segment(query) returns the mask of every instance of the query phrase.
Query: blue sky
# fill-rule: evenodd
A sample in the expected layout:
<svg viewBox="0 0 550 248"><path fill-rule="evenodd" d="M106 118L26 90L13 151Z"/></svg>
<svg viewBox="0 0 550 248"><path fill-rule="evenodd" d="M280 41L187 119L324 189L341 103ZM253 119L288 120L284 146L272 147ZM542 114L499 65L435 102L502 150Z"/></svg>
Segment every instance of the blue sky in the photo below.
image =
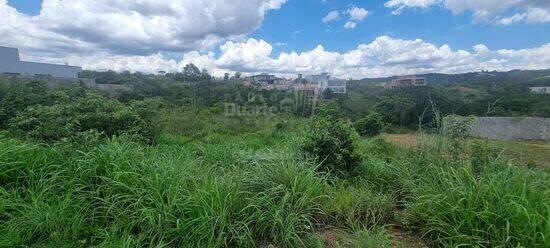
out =
<svg viewBox="0 0 550 248"><path fill-rule="evenodd" d="M94 56L116 57L126 62L112 65L113 69L145 70L152 71L157 69L128 63L137 56L145 60L157 59L156 55L163 57L155 66L179 67L183 62L194 62L216 72L237 71L250 72L265 71L279 73L317 72L347 63L333 72L340 75L390 74L389 70L396 70L400 73L439 71L446 72L457 72L475 69L528 69L550 67L546 60L528 62L527 55L545 55L550 48L550 1L528 0L521 1L507 0L462 1L458 0L419 0L415 1L393 0L368 1L364 0L223 0L198 1L192 4L188 1L175 1L174 6L152 0L129 6L126 1L88 0L48 0L48 11L41 10L43 0L7 0L7 7L0 1L0 8L14 8L8 12L16 17L13 25L28 28L27 35L0 29L0 45L18 45L26 57L38 60L57 61L65 60L76 61L94 51ZM120 23L129 24L111 27L114 33L107 31L111 24L98 14L104 10L112 11ZM153 11L157 15L165 17L169 25L156 26L147 19ZM326 64L305 64L312 56L322 57ZM331 11L338 12L339 18L323 23L323 18ZM349 11L354 8L368 14L354 20ZM446 59L462 60L464 65L451 67ZM83 61L85 67L97 68L98 61ZM117 31L124 31L128 25L133 29L119 35ZM290 63L294 68L275 68ZM293 52L307 56L291 57ZM352 28L343 27L349 22L353 22ZM216 8L213 15L205 10ZM383 69L391 64L399 67ZM47 33L36 31L45 27ZM75 16L63 16L73 11ZM40 37L45 42L32 41ZM402 57L398 62L390 58ZM155 33L157 28L165 33ZM362 44L370 46L359 49ZM461 49L471 54L462 54ZM320 44L324 50L316 49ZM281 54L287 61L279 59ZM358 60L348 63L351 58ZM141 27L134 23L144 23ZM383 52L375 47L383 47ZM472 63L476 66L465 66Z"/></svg>
<svg viewBox="0 0 550 248"><path fill-rule="evenodd" d="M503 26L498 26L485 23L473 23L471 13L465 13L455 16L450 11L443 8L435 7L430 9L405 11L400 15L392 15L390 9L384 7L384 1L357 1L335 0L322 3L318 0L302 0L298 1L290 1L280 10L269 13L261 28L253 33L251 36L274 43L278 42L287 43L286 47L279 48L280 51L309 50L320 44L329 49L341 52L355 48L356 44L367 43L382 35L389 35L403 39L415 39L419 38L439 45L448 44L455 49L470 49L475 45L482 43L494 49L517 49L542 45L550 42L550 23L533 25L520 23L515 25ZM344 29L345 18L325 25L320 20L331 10L344 11L351 6L361 7L373 12L353 30ZM301 35L294 35L295 30L301 31Z"/></svg>
<svg viewBox="0 0 550 248"><path fill-rule="evenodd" d="M449 44L452 48L463 49L470 49L475 45L482 43L494 49L518 49L537 46L548 43L550 39L550 23L533 25L520 23L515 25L503 26L497 26L486 23L473 23L471 13L453 15L450 11L443 8L436 7L424 10L413 10L397 15L392 15L390 9L384 7L384 1L347 0L329 0L324 3L320 0L301 0L287 2L284 7L277 11L269 12L261 27L252 33L251 37L265 40L273 44L282 42L286 46L276 46L275 52L280 51L302 51L311 49L318 45L323 45L326 49L342 52L355 48L356 44L367 43L380 35L389 35L405 39L415 39L419 38L435 44ZM366 9L373 13L353 30L344 29L345 18L329 24L323 24L321 20L330 10L343 11L354 5ZM40 12L42 0L8 0L9 4L24 13L35 15Z"/></svg>

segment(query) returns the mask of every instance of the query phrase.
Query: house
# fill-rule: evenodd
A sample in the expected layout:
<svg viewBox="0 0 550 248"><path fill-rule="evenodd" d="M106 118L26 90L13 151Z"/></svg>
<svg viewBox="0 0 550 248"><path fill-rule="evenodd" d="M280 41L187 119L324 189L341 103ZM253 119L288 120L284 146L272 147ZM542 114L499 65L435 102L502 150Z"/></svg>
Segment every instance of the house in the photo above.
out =
<svg viewBox="0 0 550 248"><path fill-rule="evenodd" d="M323 90L329 89L334 93L341 94L345 94L347 91L347 81L345 80L335 78L331 77L328 73L320 73L322 74L314 75L310 75L305 78L309 82L317 84L320 90L325 91Z"/></svg>
<svg viewBox="0 0 550 248"><path fill-rule="evenodd" d="M271 75L266 73L262 73L262 74L250 76L244 79L249 81L256 82L270 85L274 84L277 84L283 81L283 79L279 78L278 79L275 75Z"/></svg>
<svg viewBox="0 0 550 248"><path fill-rule="evenodd" d="M23 76L38 76L62 78L78 78L78 74L82 71L82 67L63 65L21 61L19 56L19 52L17 48L4 47L0 46L0 74Z"/></svg>
<svg viewBox="0 0 550 248"><path fill-rule="evenodd" d="M530 87L528 88L532 91L531 92L539 94L550 94L550 87Z"/></svg>
<svg viewBox="0 0 550 248"><path fill-rule="evenodd" d="M404 77L398 77L395 79L390 83L385 85L386 88L394 88L411 86L413 87L426 86L426 78L424 77L410 76L406 76Z"/></svg>

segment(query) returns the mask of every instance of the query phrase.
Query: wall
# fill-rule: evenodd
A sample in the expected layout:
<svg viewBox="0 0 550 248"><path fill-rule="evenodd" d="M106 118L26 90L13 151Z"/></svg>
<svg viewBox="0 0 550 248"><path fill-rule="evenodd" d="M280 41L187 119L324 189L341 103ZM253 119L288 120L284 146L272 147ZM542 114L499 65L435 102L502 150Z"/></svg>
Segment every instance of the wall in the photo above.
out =
<svg viewBox="0 0 550 248"><path fill-rule="evenodd" d="M500 140L543 140L550 141L550 118L520 117L478 117L475 121L472 130L472 136L476 137Z"/></svg>
<svg viewBox="0 0 550 248"><path fill-rule="evenodd" d="M53 77L70 78L78 78L78 74L82 71L81 67L73 66L52 64L40 63L32 62L20 61L18 49L14 48L2 47L0 45L0 74L5 73L14 73L19 74L24 76L45 75L49 75Z"/></svg>
<svg viewBox="0 0 550 248"><path fill-rule="evenodd" d="M68 78L46 77L26 76L22 76L4 75L0 74L0 81L8 84L21 83L33 80L45 81L49 89L64 87L75 86L81 84L86 87L91 89L95 89L106 93L112 96L119 96L122 91L129 91L132 89L129 87L124 85L106 84L96 84L95 79L79 78Z"/></svg>

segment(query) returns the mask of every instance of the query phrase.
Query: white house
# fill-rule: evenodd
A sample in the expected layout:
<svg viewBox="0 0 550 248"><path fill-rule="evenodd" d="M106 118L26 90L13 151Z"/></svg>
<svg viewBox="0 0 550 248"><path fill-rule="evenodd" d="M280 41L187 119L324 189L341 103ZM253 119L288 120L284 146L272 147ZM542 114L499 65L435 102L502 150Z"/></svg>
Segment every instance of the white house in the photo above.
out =
<svg viewBox="0 0 550 248"><path fill-rule="evenodd" d="M0 46L0 74L28 76L45 76L61 78L78 78L78 74L82 71L82 67L72 66L41 63L21 61L19 56L19 52L17 48L4 47Z"/></svg>
<svg viewBox="0 0 550 248"><path fill-rule="evenodd" d="M310 75L306 77L306 80L310 82L318 84L319 89L323 91L327 89L329 89L333 92L339 94L345 94L347 91L347 84L346 80L339 79L331 77L328 73L321 73L323 74L314 75Z"/></svg>
<svg viewBox="0 0 550 248"><path fill-rule="evenodd" d="M550 87L531 87L529 88L532 92L536 93L541 94L550 94Z"/></svg>

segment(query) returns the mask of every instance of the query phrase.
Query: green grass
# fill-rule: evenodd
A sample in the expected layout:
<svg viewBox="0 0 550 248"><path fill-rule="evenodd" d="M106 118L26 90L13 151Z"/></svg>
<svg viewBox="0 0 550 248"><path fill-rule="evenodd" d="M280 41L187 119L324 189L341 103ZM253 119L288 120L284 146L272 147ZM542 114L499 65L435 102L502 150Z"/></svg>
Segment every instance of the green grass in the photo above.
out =
<svg viewBox="0 0 550 248"><path fill-rule="evenodd" d="M481 247L550 247L550 178L546 170L514 166L508 161L481 153L474 171L470 156L455 161L439 154L433 146L418 150L406 150L377 139L362 140L358 147L363 160L355 172L345 177L319 172L314 161L302 154L299 149L308 120L280 116L258 119L232 119L202 112L195 118L188 111L165 114L165 131L153 146L135 142L130 137L115 137L103 142L91 143L43 145L0 136L0 247L256 247L376 247L391 247L393 237L387 226L397 224L412 231L428 245L434 247L476 246ZM334 240L328 239L325 230L335 230Z"/></svg>

